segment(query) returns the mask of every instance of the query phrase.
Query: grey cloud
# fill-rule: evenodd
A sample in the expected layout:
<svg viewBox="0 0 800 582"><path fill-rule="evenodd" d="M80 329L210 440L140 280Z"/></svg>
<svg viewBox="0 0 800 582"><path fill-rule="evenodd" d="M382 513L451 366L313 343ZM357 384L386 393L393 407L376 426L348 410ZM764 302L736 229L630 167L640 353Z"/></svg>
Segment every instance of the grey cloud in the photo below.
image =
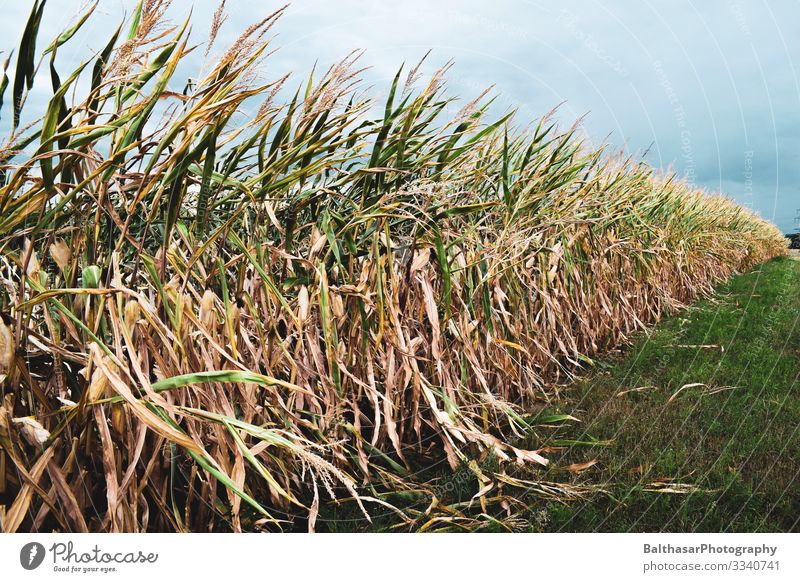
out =
<svg viewBox="0 0 800 582"><path fill-rule="evenodd" d="M654 164L693 174L696 184L725 192L759 211L787 231L792 230L796 207L800 207L798 149L800 134L800 31L796 2L789 0L644 0L640 2L585 0L558 3L504 0L455 2L336 0L297 0L274 29L279 50L267 63L266 75L275 77L294 70L294 87L307 75L316 60L325 67L357 48L368 49L362 64L373 67L364 76L380 92L402 62L414 63L430 48L435 49L425 69L428 73L452 57L456 63L451 72L450 91L468 100L493 83L499 95L497 109L519 106L521 122L542 115L563 100L558 116L566 124L589 111L584 128L597 144L608 136L613 146L639 153L650 147L647 159ZM131 10L134 0L102 0L103 15L90 31L75 39L61 55L65 70L87 45L96 50L125 9ZM247 24L279 7L279 3L260 0L228 0L230 17L217 41L219 49L233 40ZM5 17L0 23L0 48L14 48L31 3L0 1ZM64 17L83 3L78 0L60 0L49 7L42 34L53 36ZM194 1L194 35L198 41L204 38L217 1ZM175 1L172 12L176 19L185 17L190 3ZM753 176L744 179L746 163Z"/></svg>

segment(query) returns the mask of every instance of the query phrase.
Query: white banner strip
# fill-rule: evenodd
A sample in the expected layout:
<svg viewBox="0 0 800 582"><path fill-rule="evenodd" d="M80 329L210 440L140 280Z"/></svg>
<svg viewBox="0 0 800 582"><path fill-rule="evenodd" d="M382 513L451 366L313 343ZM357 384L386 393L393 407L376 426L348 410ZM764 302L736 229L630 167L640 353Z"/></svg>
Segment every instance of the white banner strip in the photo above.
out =
<svg viewBox="0 0 800 582"><path fill-rule="evenodd" d="M600 575L616 580L676 580L685 576L691 580L800 580L800 536L793 534L343 534L311 535L295 534L8 534L0 536L0 579L12 581L39 580L106 580L110 582L162 580L233 580L237 577L256 575L265 580L368 580L372 581L481 580L500 582L515 580L595 580Z"/></svg>

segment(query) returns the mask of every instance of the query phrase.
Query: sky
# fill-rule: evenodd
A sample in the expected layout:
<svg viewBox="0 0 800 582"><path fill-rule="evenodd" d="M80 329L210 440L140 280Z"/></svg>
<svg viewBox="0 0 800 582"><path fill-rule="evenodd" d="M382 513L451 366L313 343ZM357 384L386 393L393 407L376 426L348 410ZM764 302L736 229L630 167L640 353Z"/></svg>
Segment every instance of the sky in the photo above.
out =
<svg viewBox="0 0 800 582"><path fill-rule="evenodd" d="M585 134L597 146L605 142L644 158L653 166L673 170L697 186L728 195L776 223L785 232L793 232L800 207L800 4L797 0L568 0L560 2L517 0L404 0L295 0L272 30L277 51L266 63L265 76L272 79L293 71L294 88L305 79L314 65L327 67L356 49L366 49L360 65L371 67L364 74L376 97L385 92L400 64L414 65L432 48L423 70L428 74L451 59L455 62L447 77L449 92L467 102L493 84L496 116L515 108L520 122L534 121L560 104L556 115L566 126L582 116ZM88 56L87 50L101 50L118 22L135 6L135 0L101 0L95 18L59 52L60 71ZM248 26L284 4L267 0L227 0L227 19L210 54L221 51ZM4 55L17 45L33 0L0 0L0 50ZM192 38L198 43L205 41L218 0L176 0L168 13L176 21L182 21L192 9ZM53 39L86 0L49 0L39 37ZM32 101L47 94L49 79L43 77L34 88ZM195 53L193 66L202 67L202 49ZM0 135L8 131L7 113L0 122Z"/></svg>

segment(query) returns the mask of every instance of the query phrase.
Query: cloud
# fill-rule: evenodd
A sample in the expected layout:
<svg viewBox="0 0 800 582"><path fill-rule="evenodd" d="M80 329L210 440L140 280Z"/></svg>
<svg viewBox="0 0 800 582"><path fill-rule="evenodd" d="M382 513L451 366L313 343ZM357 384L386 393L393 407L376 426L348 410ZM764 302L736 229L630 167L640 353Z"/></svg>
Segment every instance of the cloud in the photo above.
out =
<svg viewBox="0 0 800 582"><path fill-rule="evenodd" d="M449 85L451 92L468 100L493 83L499 95L497 110L518 106L522 118L534 119L564 100L559 116L566 124L589 111L584 127L597 144L608 138L614 146L641 153L649 148L648 162L689 175L698 185L725 192L763 213L788 232L792 227L796 208L800 207L798 149L800 134L800 21L796 17L796 3L789 0L720 0L619 3L583 0L554 5L548 2L499 0L378 2L363 0L298 0L276 27L278 52L268 61L267 74L275 77L294 70L293 86L302 81L315 63L325 67L357 48L368 49L362 63L371 67L364 77L379 90L384 89L402 62L415 63L430 48L434 48L426 72L454 58ZM113 24L136 3L131 0L112 0L100 3L104 13L92 29L72 41L59 58L77 60L85 45L97 50ZM229 19L216 42L219 49L230 43L247 24L279 7L279 3L260 0L228 0ZM0 37L15 46L29 9L23 2L0 2L5 17L0 23ZM204 39L217 1L194 1L193 38ZM59 0L59 10L50 5L43 25L45 38L56 33L65 13L77 9L81 1ZM176 2L171 16L181 20L188 12L187 2Z"/></svg>

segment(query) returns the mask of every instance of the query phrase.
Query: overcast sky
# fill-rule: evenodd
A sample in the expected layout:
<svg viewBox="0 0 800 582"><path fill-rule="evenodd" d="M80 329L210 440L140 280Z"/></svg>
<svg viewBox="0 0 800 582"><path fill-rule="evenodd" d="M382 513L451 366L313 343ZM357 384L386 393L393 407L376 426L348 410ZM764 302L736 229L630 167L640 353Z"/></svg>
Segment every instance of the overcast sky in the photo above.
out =
<svg viewBox="0 0 800 582"><path fill-rule="evenodd" d="M356 49L367 49L362 64L372 67L364 76L376 86L375 94L385 88L402 62L415 63L431 48L428 71L454 58L448 84L451 93L470 100L492 83L496 88L498 113L516 106L522 120L533 120L563 102L558 116L566 123L588 113L583 127L595 143L606 141L643 155L654 166L674 169L695 184L730 195L775 222L786 232L793 230L800 199L800 4L797 0L695 0L581 1L473 0L464 1L296 0L273 30L280 50L268 60L267 75L276 77L293 70L298 84L316 62L327 65ZM64 69L86 55L85 48L102 49L115 25L136 3L132 0L100 0L99 17L58 53ZM228 19L216 43L220 50L248 25L283 4L267 0L227 0ZM0 50L16 49L32 0L0 0ZM217 0L175 0L170 14L181 21L194 5L193 38L197 43L205 39ZM49 0L40 38L52 39L82 4L82 0ZM7 113L0 124L0 131L7 132Z"/></svg>

